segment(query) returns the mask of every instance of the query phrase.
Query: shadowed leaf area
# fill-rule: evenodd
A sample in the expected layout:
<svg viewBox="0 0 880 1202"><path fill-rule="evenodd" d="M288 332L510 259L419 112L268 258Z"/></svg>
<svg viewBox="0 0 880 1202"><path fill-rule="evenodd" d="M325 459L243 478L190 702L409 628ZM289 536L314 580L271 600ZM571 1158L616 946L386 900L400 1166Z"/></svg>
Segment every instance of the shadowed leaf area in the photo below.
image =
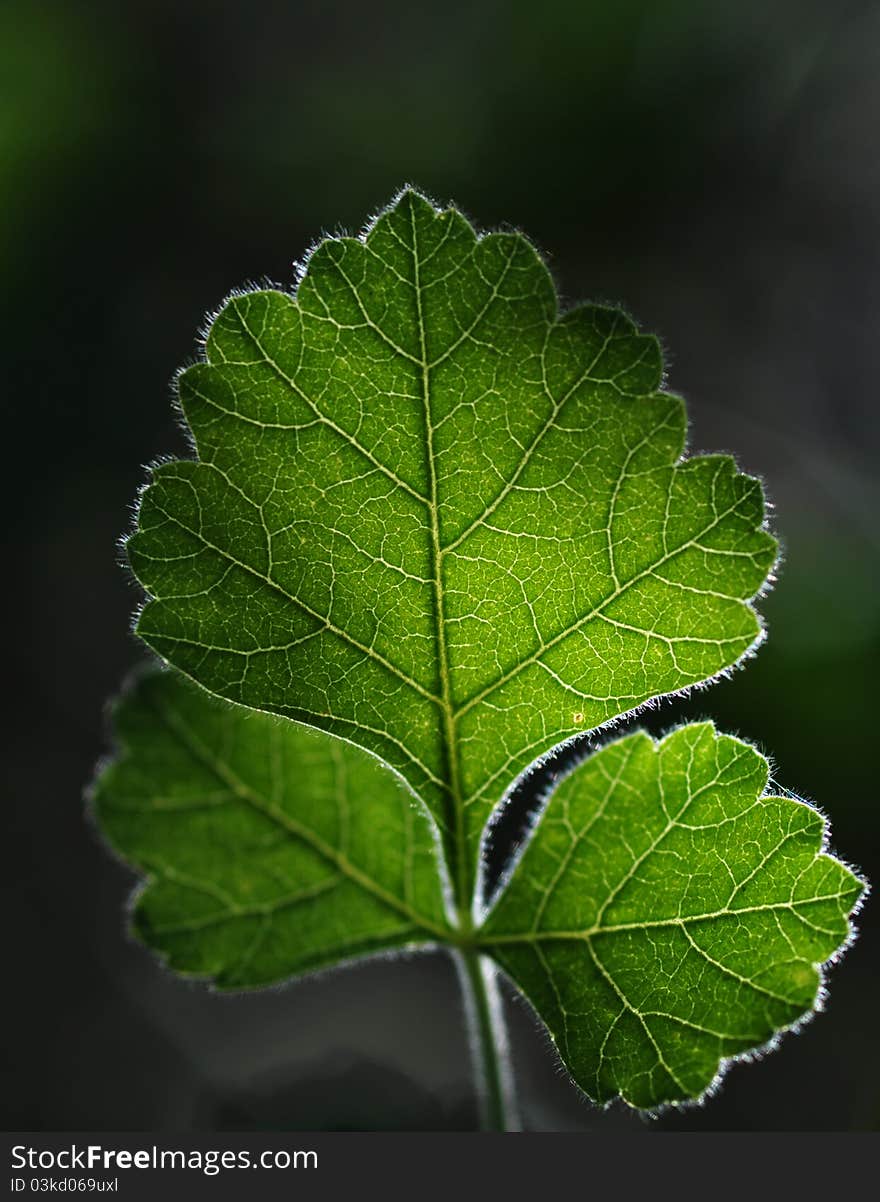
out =
<svg viewBox="0 0 880 1202"><path fill-rule="evenodd" d="M232 297L211 324L203 361L180 375L180 399L197 457L154 467L127 553L148 597L137 632L174 670L142 673L114 711L119 751L95 783L96 817L118 852L148 877L134 909L135 931L177 971L212 979L221 988L250 988L381 951L440 944L490 954L533 1004L577 1084L600 1103L617 1096L644 1110L701 1095L726 1059L762 1045L815 1007L822 964L847 941L862 882L823 849L823 818L805 803L764 794L768 764L754 748L698 723L657 742L639 733L600 749L558 784L490 914L478 922L480 840L504 796L545 751L656 698L706 681L740 661L762 634L751 600L766 582L778 549L765 527L762 488L724 456L683 457L686 418L681 400L663 391L660 346L617 309L588 305L561 314L547 268L520 233L478 235L462 215L406 191L358 238L328 238L312 252L295 295L269 289Z"/></svg>

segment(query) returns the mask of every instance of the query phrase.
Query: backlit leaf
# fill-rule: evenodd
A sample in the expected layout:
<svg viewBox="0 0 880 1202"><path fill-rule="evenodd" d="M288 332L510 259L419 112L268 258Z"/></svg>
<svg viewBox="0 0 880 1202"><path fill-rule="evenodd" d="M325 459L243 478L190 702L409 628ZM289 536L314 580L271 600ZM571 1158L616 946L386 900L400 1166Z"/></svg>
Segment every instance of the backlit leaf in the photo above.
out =
<svg viewBox="0 0 880 1202"><path fill-rule="evenodd" d="M658 742L637 733L595 752L559 783L487 917L480 918L478 856L487 821L521 773L562 740L723 672L750 651L762 633L751 602L769 577L777 545L765 528L762 488L724 455L684 459L685 415L681 401L663 390L660 346L617 309L588 305L560 314L552 281L531 244L515 232L479 236L462 216L405 190L360 238L327 238L310 256L295 294L266 289L233 296L210 325L203 361L180 374L180 398L196 457L155 467L127 547L132 568L148 594L137 632L178 671L145 673L115 710L120 752L98 775L96 816L116 849L148 879L135 907L135 930L175 968L231 988L250 988L375 952L440 944L461 952L467 980L480 982L479 958L491 956L534 1005L574 1079L597 1102L621 1098L645 1110L703 1095L730 1059L761 1047L816 1008L823 965L847 942L863 882L824 849L824 819L804 802L766 794L768 764L754 748L695 723ZM476 1019L492 1027L487 997Z"/></svg>
<svg viewBox="0 0 880 1202"><path fill-rule="evenodd" d="M820 967L848 940L848 917L863 889L861 881L824 850L824 819L803 802L766 794L768 763L755 749L702 723L681 728L658 744L642 732L613 743L584 762L557 788L507 888L481 933L495 958L529 998L550 1031L564 1063L582 1089L598 1103L618 1096L644 1109L699 1096L712 1084L723 1061L761 1046L816 1005L821 982Z"/></svg>
<svg viewBox="0 0 880 1202"><path fill-rule="evenodd" d="M114 847L149 878L134 907L134 930L178 971L208 977L224 988L252 987L377 951L436 943L447 931L433 823L408 790L370 755L340 740L269 715L250 713L218 702L177 674L151 672L142 676L116 706L113 722L122 751L99 775L93 794L97 819Z"/></svg>
<svg viewBox="0 0 880 1202"><path fill-rule="evenodd" d="M616 309L585 305L560 316L551 277L528 240L513 232L480 237L455 209L438 210L408 190L360 238L328 238L313 251L295 295L271 290L235 295L212 322L202 362L180 376L180 400L198 458L155 467L128 549L131 565L150 596L137 631L158 653L216 695L321 728L370 750L396 769L427 804L441 832L460 911L470 906L482 829L492 809L520 772L557 743L660 696L706 680L740 660L761 634L750 600L762 586L777 554L775 540L765 531L761 486L722 455L682 460L686 421L682 401L663 391L660 346Z"/></svg>

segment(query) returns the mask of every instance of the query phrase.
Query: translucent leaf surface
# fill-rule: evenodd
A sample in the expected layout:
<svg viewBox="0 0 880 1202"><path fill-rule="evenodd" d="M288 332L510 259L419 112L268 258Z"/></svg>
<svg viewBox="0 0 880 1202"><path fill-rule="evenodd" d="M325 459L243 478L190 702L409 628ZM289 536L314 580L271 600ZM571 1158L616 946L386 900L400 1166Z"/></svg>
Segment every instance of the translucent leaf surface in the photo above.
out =
<svg viewBox="0 0 880 1202"><path fill-rule="evenodd" d="M94 804L102 828L121 855L148 876L133 911L136 934L180 972L212 978L221 988L251 988L376 952L436 944L477 949L493 957L536 1007L575 1081L597 1102L617 1097L645 1109L698 1096L713 1082L724 1059L755 1049L811 1011L817 1001L821 965L845 942L862 883L823 848L824 819L804 802L764 795L768 765L756 750L703 724L684 727L658 744L642 733L613 743L582 764L557 788L509 883L483 927L469 934L449 925L444 914L442 876L433 823L408 790L374 758L335 737L218 702L174 672L144 675L116 707L115 720L121 751L97 778Z"/></svg>
<svg viewBox="0 0 880 1202"><path fill-rule="evenodd" d="M202 362L180 376L180 399L198 457L156 467L128 547L131 565L151 598L139 618L138 633L161 655L217 695L322 728L369 749L397 769L426 803L441 831L460 910L470 905L481 831L494 804L535 758L566 738L667 693L704 681L733 664L757 641L760 625L749 604L774 562L777 544L765 530L761 487L722 455L682 460L686 421L682 401L662 391L660 346L617 310L586 305L560 316L551 278L528 240L512 232L479 237L458 211L439 211L408 190L360 238L329 238L312 253L295 295L269 290L234 296L212 323Z"/></svg>
<svg viewBox="0 0 880 1202"><path fill-rule="evenodd" d="M347 743L269 715L253 714L219 703L176 674L154 673L143 676L116 706L114 721L121 752L99 775L93 795L97 819L116 850L148 876L146 888L138 895L133 920L138 935L180 972L210 977L222 988L252 987L374 952L435 942L447 932L434 827L417 800L374 758Z"/></svg>
<svg viewBox="0 0 880 1202"><path fill-rule="evenodd" d="M814 1008L820 989L820 968L849 938L848 917L864 887L851 871L823 849L824 820L816 810L799 801L765 794L768 764L754 748L701 723L682 728L659 743L640 733L612 744L579 766L557 789L508 886L481 933L493 955L526 994L546 1024L568 1070L590 1098L603 1103L618 1095L641 1109L695 1097L711 1086L724 1060L759 1047Z"/></svg>
<svg viewBox="0 0 880 1202"><path fill-rule="evenodd" d="M522 771L564 739L725 671L750 650L762 634L752 603L776 560L759 484L722 455L683 459L686 418L681 400L663 391L660 346L617 309L584 305L561 315L551 279L531 244L516 232L479 236L461 215L406 191L357 238L327 238L310 255L295 294L266 289L233 296L210 325L203 361L180 374L180 399L196 457L155 467L127 550L147 595L137 632L177 670L145 674L115 710L120 749L95 784L96 816L118 852L148 877L133 918L139 935L177 970L213 979L223 988L249 988L378 951L446 943L472 968L491 955L536 1007L573 1078L591 1097L649 1108L702 1095L728 1059L762 1046L815 1008L823 965L846 941L863 883L823 848L823 818L799 800L765 795L767 762L751 747L698 723L657 742L638 733L598 751L560 783L487 919L474 920L480 842L488 817Z"/></svg>

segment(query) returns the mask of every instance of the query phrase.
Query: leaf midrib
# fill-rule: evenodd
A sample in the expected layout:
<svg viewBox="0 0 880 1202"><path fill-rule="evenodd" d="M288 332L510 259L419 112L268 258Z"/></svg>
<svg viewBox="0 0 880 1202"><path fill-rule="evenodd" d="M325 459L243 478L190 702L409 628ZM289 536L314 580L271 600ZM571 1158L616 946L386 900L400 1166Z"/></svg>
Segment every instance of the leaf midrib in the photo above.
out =
<svg viewBox="0 0 880 1202"><path fill-rule="evenodd" d="M460 757L452 699L452 687L446 634L445 599L442 577L443 563L440 532L438 482L433 442L434 430L431 397L431 369L428 360L421 287L417 228L414 208L410 205L412 237L413 284L421 359L420 366L423 413L425 425L425 450L430 499L429 503L431 572L440 695L442 754L446 769L448 792L444 797L447 830L452 833L445 849L449 858L448 870L453 886L456 924L464 933L472 929L472 883L468 860L461 787Z"/></svg>
<svg viewBox="0 0 880 1202"><path fill-rule="evenodd" d="M787 901L756 904L739 908L727 908L695 914L676 916L663 919L647 919L611 925L593 925L581 929L528 931L520 933L482 933L485 945L528 944L549 941L584 941L603 935L672 927L682 927L693 923L739 917L748 914L786 910L796 914L800 907L832 901L840 901L853 895L852 890ZM809 924L824 934L833 935L835 932Z"/></svg>

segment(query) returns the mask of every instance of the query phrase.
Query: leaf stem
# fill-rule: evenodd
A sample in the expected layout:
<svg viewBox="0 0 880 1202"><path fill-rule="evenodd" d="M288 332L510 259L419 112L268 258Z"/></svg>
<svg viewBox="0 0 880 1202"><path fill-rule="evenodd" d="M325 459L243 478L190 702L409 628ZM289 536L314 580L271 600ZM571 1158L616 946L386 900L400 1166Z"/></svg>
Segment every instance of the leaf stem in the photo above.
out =
<svg viewBox="0 0 880 1202"><path fill-rule="evenodd" d="M493 962L473 948L464 947L453 952L459 975L466 1015L474 1079L480 1110L480 1129L484 1131L515 1131L520 1129L509 1051L507 1032L503 1015L496 968Z"/></svg>

